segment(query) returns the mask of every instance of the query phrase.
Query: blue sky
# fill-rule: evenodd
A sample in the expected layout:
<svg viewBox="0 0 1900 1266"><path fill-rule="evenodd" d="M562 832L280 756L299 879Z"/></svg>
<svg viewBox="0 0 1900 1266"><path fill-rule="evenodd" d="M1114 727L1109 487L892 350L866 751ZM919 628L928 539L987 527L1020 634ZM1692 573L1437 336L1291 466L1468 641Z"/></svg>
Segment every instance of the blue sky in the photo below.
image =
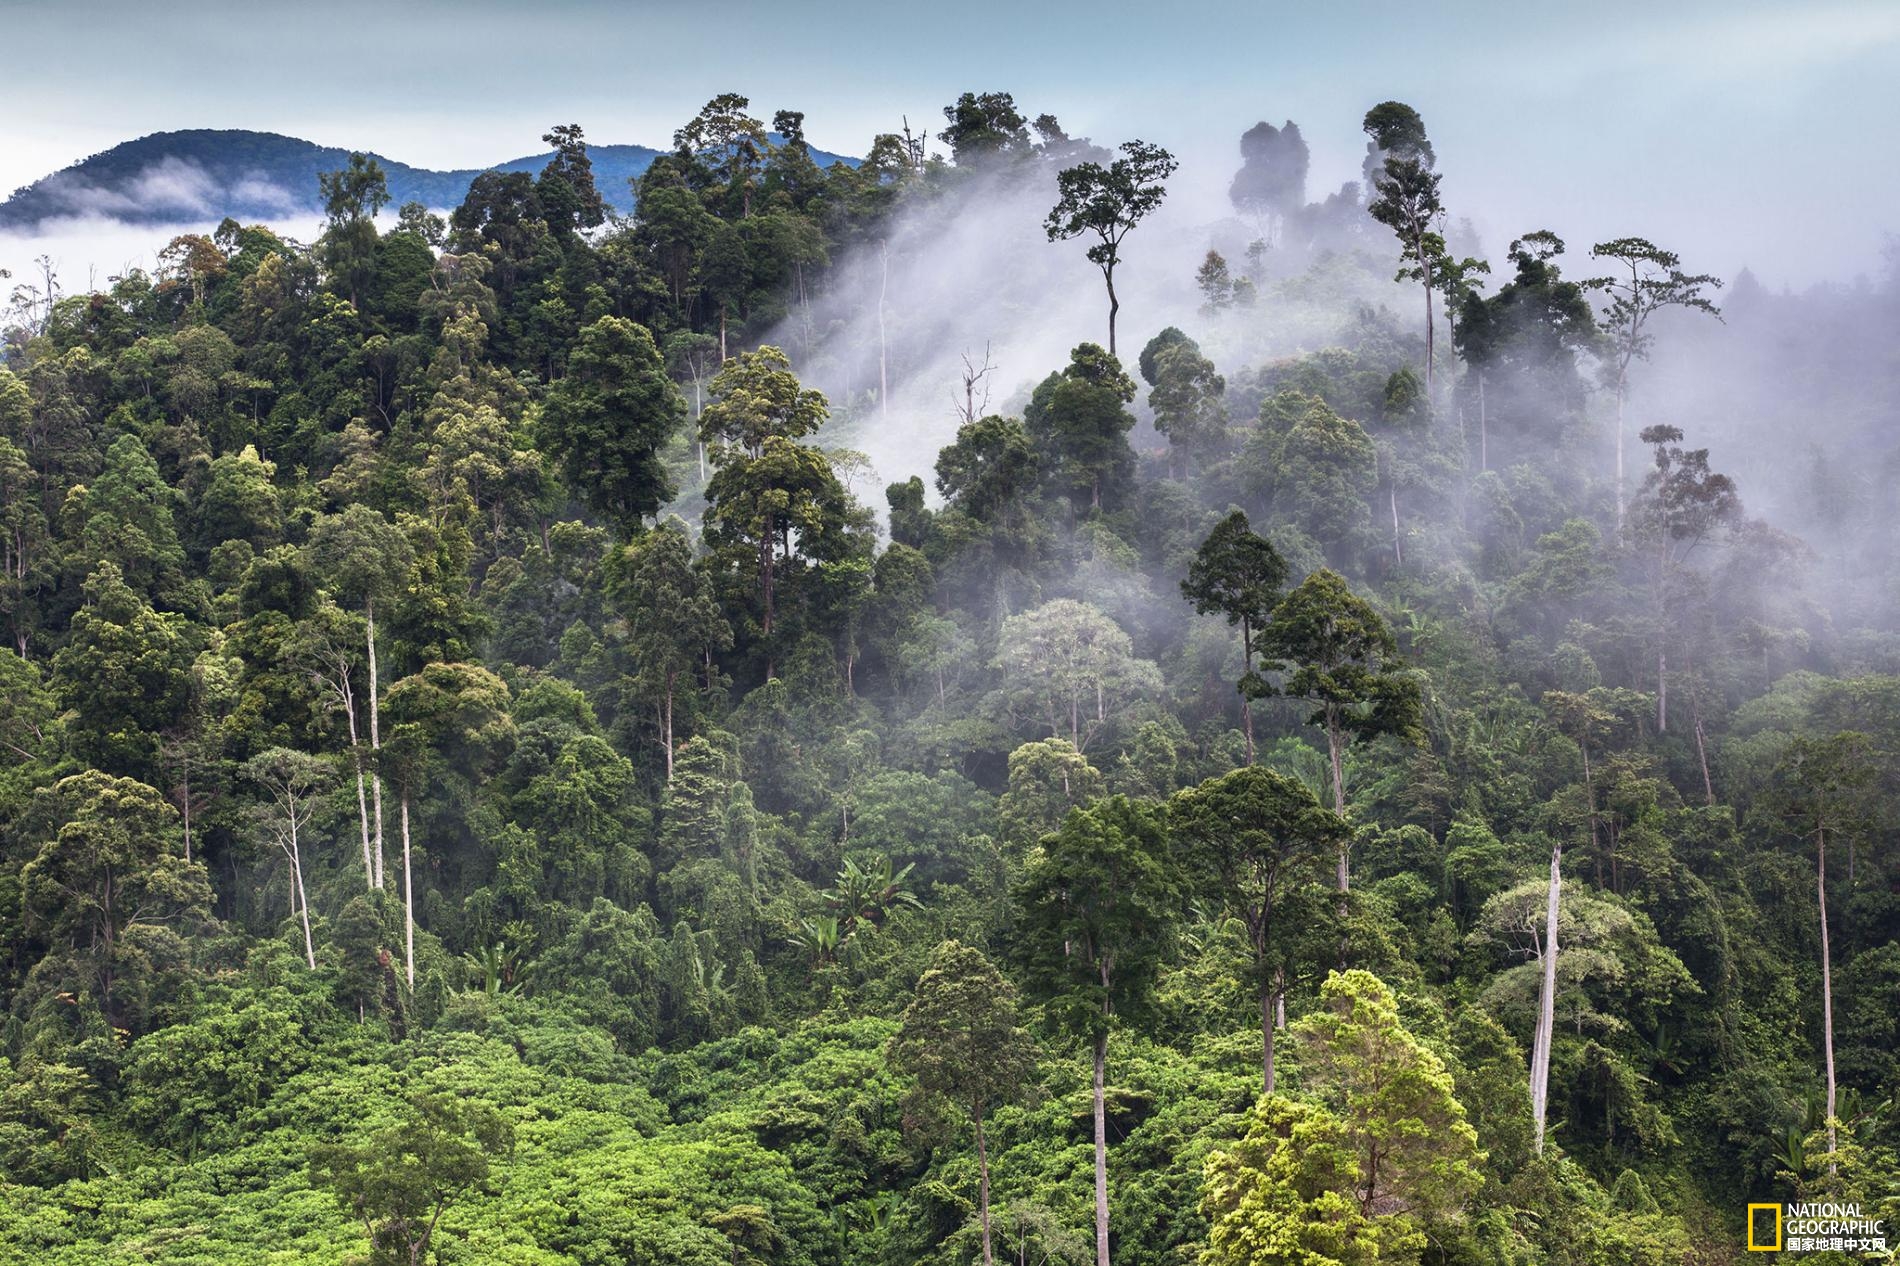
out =
<svg viewBox="0 0 1900 1266"><path fill-rule="evenodd" d="M1249 3L1185 0L1136 6L981 0L932 6L891 3L497 3L260 3L0 0L0 188L9 189L126 138L162 128L213 126L271 129L432 166L474 165L536 150L548 123L579 120L594 140L660 143L711 94L732 89L751 95L756 111L803 108L815 143L859 153L875 131L940 126L939 108L964 89L1012 91L1027 113L1054 112L1071 131L1110 142L1138 135L1168 144L1188 160L1182 179L1213 197L1231 172L1236 135L1258 118L1298 120L1314 151L1314 193L1357 173L1362 111L1391 97L1418 107L1435 139L1453 213L1472 213L1492 250L1526 229L1551 226L1576 243L1639 232L1678 247L1693 266L1727 274L1748 263L1774 285L1878 270L1884 234L1900 230L1900 172L1889 127L1900 97L1900 3L1458 3Z"/></svg>

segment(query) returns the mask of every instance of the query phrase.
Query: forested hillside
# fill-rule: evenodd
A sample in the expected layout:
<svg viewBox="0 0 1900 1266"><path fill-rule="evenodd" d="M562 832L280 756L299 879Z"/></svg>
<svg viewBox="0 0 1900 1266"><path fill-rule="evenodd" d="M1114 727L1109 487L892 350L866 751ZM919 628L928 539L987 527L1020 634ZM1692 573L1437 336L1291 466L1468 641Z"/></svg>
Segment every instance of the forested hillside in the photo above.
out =
<svg viewBox="0 0 1900 1266"><path fill-rule="evenodd" d="M1736 1261L1748 1201L1843 1200L1900 1220L1900 634L1894 633L1900 267L1858 286L1780 295L1702 274L1691 244L1612 236L1586 247L1529 226L1506 246L1478 242L1419 114L1393 101L1366 113L1363 179L1313 200L1298 126L1244 132L1224 206L1170 208L1175 157L1148 141L1096 145L987 92L948 105L940 135L877 135L859 166L815 162L798 114L716 97L626 191L602 188L577 126L538 172L484 172L449 216L389 202L387 174L359 153L320 179L327 228L307 249L234 219L92 294L18 278L0 381L0 1260L40 1263L924 1264L1638 1266Z"/></svg>
<svg viewBox="0 0 1900 1266"><path fill-rule="evenodd" d="M319 176L348 163L349 151L274 133L239 130L197 129L155 133L119 144L25 186L0 203L0 228L31 230L66 217L97 216L125 222L162 225L214 220L223 215L269 219L320 211ZM460 204L481 169L433 171L374 155L394 202L418 201L435 208ZM631 181L638 179L660 152L643 145L590 145L586 149L604 199L611 208L632 208ZM487 171L536 175L554 155L545 153L501 162ZM821 167L844 159L814 149L812 156Z"/></svg>

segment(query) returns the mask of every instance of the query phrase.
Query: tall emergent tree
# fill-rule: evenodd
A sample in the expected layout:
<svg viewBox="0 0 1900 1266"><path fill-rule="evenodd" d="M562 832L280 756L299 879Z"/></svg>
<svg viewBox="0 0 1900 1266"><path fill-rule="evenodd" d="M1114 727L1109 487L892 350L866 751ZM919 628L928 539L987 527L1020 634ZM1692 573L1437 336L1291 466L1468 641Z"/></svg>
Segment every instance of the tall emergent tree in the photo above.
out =
<svg viewBox="0 0 1900 1266"><path fill-rule="evenodd" d="M774 627L781 560L796 552L824 559L849 518L850 499L823 452L797 442L816 431L829 415L825 396L801 386L784 351L768 346L731 358L712 381L714 399L700 415L700 435L708 443L715 472L707 487L706 538L713 550L749 556L756 573L763 636L770 639Z"/></svg>
<svg viewBox="0 0 1900 1266"><path fill-rule="evenodd" d="M712 651L730 648L733 635L704 576L694 565L691 543L684 525L671 518L625 547L614 563L607 582L610 596L626 622L628 648L636 665L636 683L642 695L654 701L668 784L672 782L675 762L674 713L679 684L699 663L709 663Z"/></svg>
<svg viewBox="0 0 1900 1266"><path fill-rule="evenodd" d="M1261 638L1262 657L1285 675L1275 693L1319 705L1307 723L1323 726L1327 737L1334 811L1343 818L1346 812L1343 757L1347 743L1388 734L1408 738L1418 730L1421 713L1420 685L1401 667L1395 640L1378 613L1334 572L1324 569L1311 574L1279 603ZM1337 886L1342 893L1350 887L1348 850L1343 842L1337 856Z"/></svg>
<svg viewBox="0 0 1900 1266"><path fill-rule="evenodd" d="M580 124L554 125L541 139L553 148L553 153L536 182L536 192L551 224L568 233L599 227L605 220L607 208L595 182L592 163Z"/></svg>
<svg viewBox="0 0 1900 1266"><path fill-rule="evenodd" d="M331 767L320 757L277 746L252 757L244 766L245 776L264 791L269 799L258 815L259 826L291 865L292 915L300 915L307 963L312 972L317 969L302 859L302 834L321 805L321 796L330 779Z"/></svg>
<svg viewBox="0 0 1900 1266"><path fill-rule="evenodd" d="M1029 861L1016 896L1022 915L1018 944L1030 988L1062 1031L1089 1045L1093 1052L1096 1266L1109 1266L1105 1085L1108 1042L1117 1017L1139 1017L1149 1000L1160 968L1172 944L1182 881L1171 855L1160 809L1117 797L1074 811Z"/></svg>
<svg viewBox="0 0 1900 1266"><path fill-rule="evenodd" d="M1535 1151L1542 1154L1546 1130L1551 1050L1554 1042L1554 1026L1563 845L1561 836L1553 837L1543 935L1538 944L1542 975L1530 1073ZM1614 693L1599 687L1582 694L1548 690L1543 697L1545 710L1559 730L1578 742L1582 765L1585 819L1589 841L1594 851L1599 829L1596 782L1590 753L1601 733L1615 721Z"/></svg>
<svg viewBox="0 0 1900 1266"><path fill-rule="evenodd" d="M1435 155L1419 114L1411 106L1389 100L1369 110L1362 124L1375 154L1367 161L1372 169L1373 198L1366 209L1373 218L1392 229L1400 242L1402 263L1423 283L1426 308L1426 388L1432 390L1435 345L1434 282L1435 254L1443 254L1442 237L1434 244L1433 224L1443 210L1438 191L1441 175L1434 170Z"/></svg>
<svg viewBox="0 0 1900 1266"><path fill-rule="evenodd" d="M286 663L306 675L318 691L324 709L344 714L359 815L359 832L366 887L373 890L378 883L367 790L368 776L361 744L355 678L361 666L354 649L360 633L353 626L354 617L333 602L324 600L310 617L299 624L283 653Z"/></svg>
<svg viewBox="0 0 1900 1266"><path fill-rule="evenodd" d="M361 503L352 503L340 513L322 518L312 525L307 544L313 570L328 583L339 601L360 604L364 612L372 771L371 781L374 822L374 887L384 886L383 780L378 761L381 748L380 702L381 694L377 652L376 611L378 603L392 598L399 590L413 560L414 551L406 535L379 512Z"/></svg>
<svg viewBox="0 0 1900 1266"><path fill-rule="evenodd" d="M1276 1088L1274 1031L1278 999L1283 995L1288 968L1287 936L1277 915L1292 891L1323 878L1326 860L1340 848L1348 829L1337 815L1328 813L1305 784L1266 769L1249 766L1176 794L1169 807L1170 836L1189 869L1190 884L1215 907L1239 919L1248 933L1261 1012L1264 1093L1272 1095Z"/></svg>
<svg viewBox="0 0 1900 1266"><path fill-rule="evenodd" d="M1639 438L1653 449L1654 463L1626 529L1634 547L1646 550L1651 574L1657 661L1657 730L1668 730L1668 651L1675 630L1675 605L1685 575L1687 560L1716 528L1731 525L1741 516L1742 507L1735 483L1728 475L1710 470L1709 449L1684 449L1682 429L1667 424L1644 428Z"/></svg>
<svg viewBox="0 0 1900 1266"><path fill-rule="evenodd" d="M1625 454L1625 412L1630 368L1635 360L1648 360L1655 336L1647 330L1650 321L1658 312L1674 307L1700 311L1721 319L1720 310L1703 291L1720 288L1723 282L1712 275L1688 275L1681 270L1679 256L1639 237L1626 237L1594 245L1591 258L1610 260L1619 268L1618 274L1586 280L1583 286L1606 292L1610 299L1599 320L1611 343L1610 367L1617 403L1615 446L1615 495L1618 526L1623 522L1626 503Z"/></svg>
<svg viewBox="0 0 1900 1266"><path fill-rule="evenodd" d="M385 173L374 158L361 152L352 152L347 168L319 174L319 190L328 223L320 243L320 257L329 273L356 306L361 307L361 295L372 280L376 265L377 232L374 221L379 211L390 200Z"/></svg>
<svg viewBox="0 0 1900 1266"><path fill-rule="evenodd" d="M1241 631L1243 658L1239 687L1248 766L1254 764L1255 746L1251 701L1269 692L1266 683L1256 670L1257 637L1272 617L1288 574L1287 566L1269 540L1253 532L1244 511L1235 510L1218 523L1199 547L1180 586L1182 593L1199 614L1219 613Z"/></svg>
<svg viewBox="0 0 1900 1266"><path fill-rule="evenodd" d="M467 795L490 774L514 743L514 728L509 708L510 692L506 683L489 670L473 664L436 662L392 685L389 697L393 725L389 749L399 796L405 918L405 972L411 990L415 983L415 926L414 871L411 829L412 808L420 793L434 786L440 793L446 780L455 780L451 794Z"/></svg>
<svg viewBox="0 0 1900 1266"><path fill-rule="evenodd" d="M772 146L763 123L748 113L749 98L735 93L721 93L708 102L695 118L675 132L674 143L679 156L685 159L703 161L740 196L739 218L750 218L757 177Z"/></svg>
<svg viewBox="0 0 1900 1266"><path fill-rule="evenodd" d="M550 389L542 411L539 438L542 449L559 462L566 485L628 537L675 494L659 452L685 422L687 407L647 329L616 316L605 316L583 329L567 361L566 372Z"/></svg>
<svg viewBox="0 0 1900 1266"><path fill-rule="evenodd" d="M992 1266L989 1153L984 1122L994 1107L1020 1099L1035 1069L1037 1047L1020 1023L1015 989L980 949L951 940L939 944L921 978L888 1053L893 1066L914 1080L924 1097L948 1102L967 1115L975 1134L979 1175L978 1206L984 1266Z"/></svg>
<svg viewBox="0 0 1900 1266"><path fill-rule="evenodd" d="M1862 800L1874 776L1869 757L1870 738L1865 734L1844 730L1826 739L1796 738L1777 767L1767 800L1768 807L1804 838L1813 840L1816 860L1816 890L1821 962L1825 1111L1830 1173L1837 1167L1838 1128L1832 957L1827 902L1827 849L1830 836L1850 836L1865 825Z"/></svg>
<svg viewBox="0 0 1900 1266"><path fill-rule="evenodd" d="M1068 240L1088 233L1097 239L1087 250L1087 257L1102 271L1109 298L1109 353L1116 352L1116 319L1120 307L1113 282L1124 236L1161 205L1166 193L1164 182L1179 166L1167 149L1135 139L1120 145L1123 156L1105 166L1096 161L1085 162L1057 173L1059 199L1044 224L1050 241Z"/></svg>
<svg viewBox="0 0 1900 1266"><path fill-rule="evenodd" d="M1279 234L1287 217L1298 212L1306 203L1306 183L1310 165L1310 153L1297 124L1289 119L1280 129L1262 120L1242 134L1239 145L1243 161L1230 186L1229 198L1236 211L1263 221L1270 241Z"/></svg>

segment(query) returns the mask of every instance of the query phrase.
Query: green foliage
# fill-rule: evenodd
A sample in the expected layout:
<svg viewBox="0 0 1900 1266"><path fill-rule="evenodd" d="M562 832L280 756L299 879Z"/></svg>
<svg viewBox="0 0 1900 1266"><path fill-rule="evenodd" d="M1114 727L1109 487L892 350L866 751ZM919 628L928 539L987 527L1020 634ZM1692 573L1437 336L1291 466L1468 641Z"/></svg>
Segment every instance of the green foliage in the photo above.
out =
<svg viewBox="0 0 1900 1266"><path fill-rule="evenodd" d="M84 296L25 278L0 346L0 1257L43 1263L348 1261L966 1266L983 1252L1024 1262L1088 1262L1098 1149L1105 1241L1121 1266L1207 1262L1666 1263L1737 1256L1736 1198L1844 1197L1893 1215L1900 999L1900 706L1889 550L1853 516L1877 508L1884 449L1833 450L1890 283L1784 300L1737 283L1735 338L1799 383L1816 454L1791 482L1746 409L1714 449L1669 423L1644 430L1646 480L1602 470L1635 362L1677 378L1664 308L1711 313L1713 283L1641 237L1599 244L1617 278L1569 279L1553 233L1512 241L1499 277L1439 199L1437 157L1416 110L1388 102L1368 112L1366 183L1307 204L1305 143L1293 123L1245 133L1230 220L1196 243L1204 340L1165 327L1124 367L1112 343L1120 246L1160 202L1173 160L1140 142L1109 154L991 91L948 107L942 159L908 131L826 167L799 114L721 92L656 157L549 128L551 153L451 181L375 159L206 132L189 143L222 187L254 168L328 204L313 246L231 220ZM969 360L953 438L932 455L906 408L947 346L914 269L1053 183L1062 202L1044 230L1086 240L1110 292L1111 339L1044 366ZM1528 1069L1545 964L1555 971L1546 1134L1537 1148ZM1393 266L1366 253L1367 218L1390 229L1427 329L1393 317ZM962 298L1011 322L1053 300L1035 273ZM1562 847L1557 953L1546 947L1547 860ZM141 142L84 169L131 179ZM1746 490L1711 457L1742 444L1752 478ZM889 539L858 493L885 485ZM1433 355L1440 302L1458 359ZM1186 275L1149 293L1194 304Z"/></svg>
<svg viewBox="0 0 1900 1266"><path fill-rule="evenodd" d="M650 331L618 317L604 317L582 330L562 376L551 389L542 409L539 428L542 445L560 465L566 483L595 509L629 535L675 494L659 458L660 450L686 420L686 405L666 372Z"/></svg>

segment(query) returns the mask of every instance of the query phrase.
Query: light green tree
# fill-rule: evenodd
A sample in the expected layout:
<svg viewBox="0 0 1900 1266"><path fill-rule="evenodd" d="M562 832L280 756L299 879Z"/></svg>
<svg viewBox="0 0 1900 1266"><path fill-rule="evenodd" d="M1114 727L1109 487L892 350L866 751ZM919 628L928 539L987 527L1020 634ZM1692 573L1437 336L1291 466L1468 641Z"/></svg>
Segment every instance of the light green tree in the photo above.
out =
<svg viewBox="0 0 1900 1266"><path fill-rule="evenodd" d="M1483 1181L1478 1167L1484 1158L1443 1061L1402 1024L1392 991L1372 973L1357 969L1330 975L1321 990L1320 1009L1296 1022L1292 1029L1302 1051L1302 1077L1337 1110L1358 1167L1353 1193L1362 1217L1430 1223L1455 1218Z"/></svg>

